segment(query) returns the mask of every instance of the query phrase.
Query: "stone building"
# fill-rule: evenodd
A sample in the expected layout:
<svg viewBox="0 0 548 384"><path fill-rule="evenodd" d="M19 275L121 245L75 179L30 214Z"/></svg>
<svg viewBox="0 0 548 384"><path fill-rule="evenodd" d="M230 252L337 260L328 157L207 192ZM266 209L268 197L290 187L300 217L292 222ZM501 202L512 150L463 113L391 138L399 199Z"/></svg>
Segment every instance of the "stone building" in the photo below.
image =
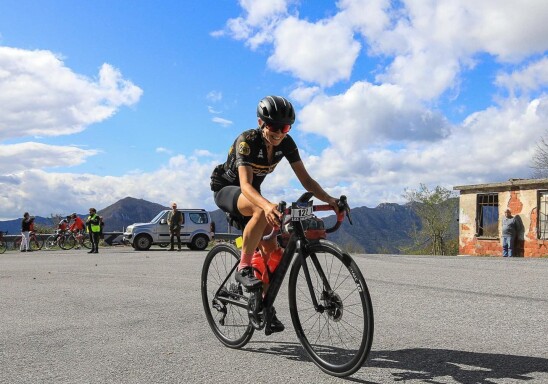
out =
<svg viewBox="0 0 548 384"><path fill-rule="evenodd" d="M485 255L502 256L501 233L501 224L504 212L508 207L520 226L515 244L515 255L523 257L539 257L548 255L548 179L511 179L506 182L487 184L457 186L453 189L460 191L459 204L459 254L466 255Z"/></svg>

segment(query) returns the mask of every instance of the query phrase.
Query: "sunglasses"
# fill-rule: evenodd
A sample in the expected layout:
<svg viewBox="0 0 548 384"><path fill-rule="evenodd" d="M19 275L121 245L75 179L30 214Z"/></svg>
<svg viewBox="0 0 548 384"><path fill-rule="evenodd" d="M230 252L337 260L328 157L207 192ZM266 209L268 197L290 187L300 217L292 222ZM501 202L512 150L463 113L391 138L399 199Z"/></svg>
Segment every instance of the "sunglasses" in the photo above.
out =
<svg viewBox="0 0 548 384"><path fill-rule="evenodd" d="M287 124L286 125L274 126L269 125L265 123L266 128L271 132L276 132L281 131L281 133L285 134L289 132L291 128L291 125Z"/></svg>

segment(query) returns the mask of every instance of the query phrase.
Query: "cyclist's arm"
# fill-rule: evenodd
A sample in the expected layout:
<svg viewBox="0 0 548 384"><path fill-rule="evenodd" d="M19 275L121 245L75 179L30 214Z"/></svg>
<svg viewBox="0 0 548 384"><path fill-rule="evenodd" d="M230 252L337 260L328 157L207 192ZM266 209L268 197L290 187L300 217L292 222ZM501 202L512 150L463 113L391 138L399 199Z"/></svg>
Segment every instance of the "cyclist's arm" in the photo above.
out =
<svg viewBox="0 0 548 384"><path fill-rule="evenodd" d="M333 207L336 213L338 213L337 199L329 195L309 174L305 167L303 162L301 160L291 163L291 167L304 188L309 192L313 193L315 197L327 203Z"/></svg>
<svg viewBox="0 0 548 384"><path fill-rule="evenodd" d="M270 202L261 195L252 185L253 177L253 172L251 166L238 166L238 170L240 182L240 187L243 195L253 204L261 208L264 212L268 223L273 226L279 225L279 219L281 215L277 210L277 205Z"/></svg>

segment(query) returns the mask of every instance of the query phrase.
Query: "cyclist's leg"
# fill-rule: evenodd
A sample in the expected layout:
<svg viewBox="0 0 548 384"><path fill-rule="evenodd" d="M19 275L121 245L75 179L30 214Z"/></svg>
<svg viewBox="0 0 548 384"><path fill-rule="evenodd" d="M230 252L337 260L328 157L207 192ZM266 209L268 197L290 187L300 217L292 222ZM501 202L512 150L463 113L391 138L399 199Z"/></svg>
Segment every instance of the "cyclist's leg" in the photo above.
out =
<svg viewBox="0 0 548 384"><path fill-rule="evenodd" d="M244 217L249 219L243 231L243 241L240 262L236 276L237 280L243 284L246 288L257 288L261 286L261 281L256 278L251 268L253 254L258 245L265 227L266 227L266 221L261 209L250 202L241 192L240 187L234 186L228 186L215 193L215 202L222 210L236 217Z"/></svg>

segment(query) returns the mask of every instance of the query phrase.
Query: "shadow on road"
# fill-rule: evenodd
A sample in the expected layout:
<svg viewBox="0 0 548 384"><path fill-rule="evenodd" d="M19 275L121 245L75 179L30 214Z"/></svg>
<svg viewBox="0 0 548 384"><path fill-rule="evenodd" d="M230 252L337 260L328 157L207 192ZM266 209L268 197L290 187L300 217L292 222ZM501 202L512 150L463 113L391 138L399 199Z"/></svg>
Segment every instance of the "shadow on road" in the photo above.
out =
<svg viewBox="0 0 548 384"><path fill-rule="evenodd" d="M548 373L548 359L543 358L511 355L483 353L438 349L417 348L392 351L371 351L367 361L364 366L359 372L366 375L368 367L395 370L391 372L393 381L399 381L420 380L427 383L437 384L445 381L436 381L436 378L451 377L455 382L465 384L471 383L484 384L492 384L494 379L510 379L527 381L534 378L529 375L535 372ZM299 343L275 343L260 347L251 342L245 350L252 352L280 355L295 361L311 361ZM346 380L364 383L372 383L354 377L350 377Z"/></svg>

